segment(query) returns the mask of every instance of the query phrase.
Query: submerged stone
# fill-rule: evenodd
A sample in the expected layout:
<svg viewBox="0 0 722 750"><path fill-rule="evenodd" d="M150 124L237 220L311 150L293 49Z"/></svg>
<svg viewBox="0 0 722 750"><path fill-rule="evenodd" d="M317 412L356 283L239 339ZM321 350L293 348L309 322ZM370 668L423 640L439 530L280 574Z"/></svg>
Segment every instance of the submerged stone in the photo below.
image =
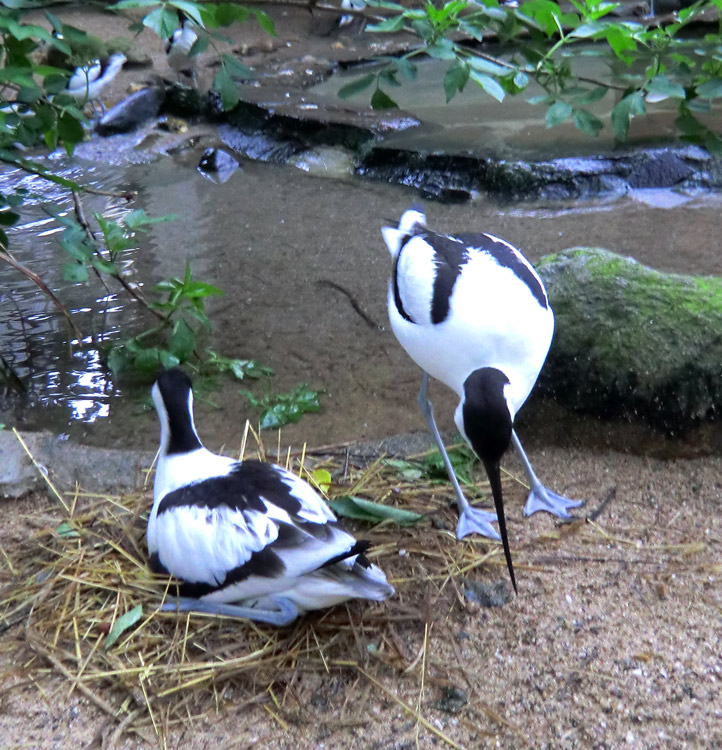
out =
<svg viewBox="0 0 722 750"><path fill-rule="evenodd" d="M200 174L210 181L219 184L225 183L238 170L240 166L237 159L223 149L213 148L208 148L203 152L197 168Z"/></svg>
<svg viewBox="0 0 722 750"><path fill-rule="evenodd" d="M557 323L551 350L539 382L539 391L551 395L563 405L602 416L642 417L656 427L672 433L684 431L706 420L718 419L722 411L722 278L666 274L642 265L636 261L599 248L574 248L543 258L536 267L547 288Z"/></svg>
<svg viewBox="0 0 722 750"><path fill-rule="evenodd" d="M114 106L104 114L96 125L95 130L101 136L128 132L137 128L148 120L157 116L163 104L164 96L163 90L158 87L147 87L134 92Z"/></svg>

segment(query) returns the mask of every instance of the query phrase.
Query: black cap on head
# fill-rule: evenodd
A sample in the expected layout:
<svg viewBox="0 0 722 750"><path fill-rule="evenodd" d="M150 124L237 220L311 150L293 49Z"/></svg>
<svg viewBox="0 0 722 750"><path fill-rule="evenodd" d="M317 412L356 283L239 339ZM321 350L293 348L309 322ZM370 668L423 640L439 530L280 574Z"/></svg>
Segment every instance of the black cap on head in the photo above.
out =
<svg viewBox="0 0 722 750"><path fill-rule="evenodd" d="M163 372L157 377L155 384L161 397L168 418L169 438L167 454L184 453L203 447L196 433L193 421L191 396L192 392L192 382L189 376L179 368L172 368Z"/></svg>

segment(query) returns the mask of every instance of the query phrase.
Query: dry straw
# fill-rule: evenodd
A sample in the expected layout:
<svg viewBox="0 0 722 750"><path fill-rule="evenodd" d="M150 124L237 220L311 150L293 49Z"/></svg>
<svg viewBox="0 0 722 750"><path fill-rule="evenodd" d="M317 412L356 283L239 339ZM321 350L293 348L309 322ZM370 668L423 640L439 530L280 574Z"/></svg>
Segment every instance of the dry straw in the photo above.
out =
<svg viewBox="0 0 722 750"><path fill-rule="evenodd" d="M2 650L14 652L15 674L8 690L31 681L40 686L49 672L64 682L64 699L79 692L114 720L110 747L125 733L136 733L153 744L173 726L219 709L231 700L235 706L263 704L270 721L284 731L294 722L315 721L303 696L329 674L343 684L345 697L334 723L344 727L369 722L368 703L383 694L416 722L416 731L432 734L452 747L460 746L424 715L423 693L431 660L429 635L432 621L444 620L454 608L466 606L461 585L468 576L487 568L487 577L499 578L504 568L500 545L478 538L459 544L453 535L456 513L450 506L449 484L420 472L407 479L397 463L379 459L364 467L349 459L348 449L286 453L279 459L305 478L331 475L330 498L352 495L423 514L423 520L405 528L387 521L374 525L344 520L357 536L373 540L372 558L382 566L397 589L397 596L384 603L357 602L309 615L282 629L230 618L160 612L159 605L174 592L171 582L148 571L144 533L152 496L148 489L120 496L62 492L50 485L57 502L55 512L34 521L37 532L0 554L0 632L4 631ZM265 458L262 442L246 429L242 453ZM403 699L397 689L399 679L407 681L408 700ZM523 561L516 549L517 566Z"/></svg>

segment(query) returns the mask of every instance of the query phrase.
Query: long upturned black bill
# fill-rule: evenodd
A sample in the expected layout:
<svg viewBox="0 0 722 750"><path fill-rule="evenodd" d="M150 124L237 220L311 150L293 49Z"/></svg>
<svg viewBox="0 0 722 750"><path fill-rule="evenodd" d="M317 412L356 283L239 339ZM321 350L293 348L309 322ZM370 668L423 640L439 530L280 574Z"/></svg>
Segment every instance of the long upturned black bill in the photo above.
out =
<svg viewBox="0 0 722 750"><path fill-rule="evenodd" d="M515 593L518 593L510 550L506 526L503 501L501 479L499 462L491 462L484 461L485 468L489 479L496 510L500 535L502 540L503 548L509 573Z"/></svg>

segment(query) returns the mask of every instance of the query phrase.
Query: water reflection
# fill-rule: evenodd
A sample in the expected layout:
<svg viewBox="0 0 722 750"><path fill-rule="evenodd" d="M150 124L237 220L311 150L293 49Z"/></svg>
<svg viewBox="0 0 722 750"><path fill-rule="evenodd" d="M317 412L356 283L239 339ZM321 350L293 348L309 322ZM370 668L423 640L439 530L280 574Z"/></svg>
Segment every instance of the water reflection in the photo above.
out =
<svg viewBox="0 0 722 750"><path fill-rule="evenodd" d="M370 330L342 296L318 281L330 281L347 289L370 318L384 323L388 257L378 229L385 217L399 216L416 196L401 186L314 177L292 167L250 163L224 184L211 183L196 172L200 151L186 159L91 172L96 185L107 190L138 191L138 202L128 208L123 201L95 195L84 198L87 216L98 210L122 218L123 212L141 206L152 216L176 213L176 221L152 225L122 261L148 287L163 278L182 275L186 261L191 262L194 277L222 287L227 295L210 303L213 334L206 343L225 356L256 358L279 373L265 391L284 392L303 382L325 390L323 415L306 418L298 427L302 440L319 444L340 440L373 438L418 427L412 408L418 376L387 331ZM60 270L66 258L56 242L61 228L40 206L52 195L56 208L72 211L68 197L53 187L21 209L23 224L11 233L15 256L45 278L70 310L83 335L77 342L62 317L33 283L6 266L0 266L0 351L28 386L28 398L15 395L0 402L0 421L73 434L81 439L109 442L126 440L150 449L157 439L153 414L145 415L138 401L147 395L147 386L119 388L103 367L102 346L110 340L140 332L148 323L141 310L113 286L106 290L92 275L87 285L65 283ZM633 257L660 270L722 275L722 260L718 252L718 219L722 205L721 195L635 190L627 196L560 204L549 201L502 206L483 199L457 206L427 205L430 224L442 230L490 231L521 247L531 259L575 245L597 245ZM238 394L238 384L230 383L208 399L223 406L215 418L198 413L199 429L231 442L237 438L244 418L255 416ZM283 432L293 441L294 427Z"/></svg>

